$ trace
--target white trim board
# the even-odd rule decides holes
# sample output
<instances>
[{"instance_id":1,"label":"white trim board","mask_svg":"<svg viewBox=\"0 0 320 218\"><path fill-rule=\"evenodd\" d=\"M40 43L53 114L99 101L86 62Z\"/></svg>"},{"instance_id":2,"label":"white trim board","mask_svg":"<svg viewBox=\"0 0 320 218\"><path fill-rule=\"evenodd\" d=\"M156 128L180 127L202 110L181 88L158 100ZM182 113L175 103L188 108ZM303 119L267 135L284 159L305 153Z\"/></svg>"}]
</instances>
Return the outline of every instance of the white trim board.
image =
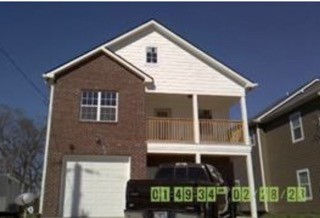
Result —
<instances>
[{"instance_id":1,"label":"white trim board","mask_svg":"<svg viewBox=\"0 0 320 218\"><path fill-rule=\"evenodd\" d=\"M202 155L207 155L205 154L212 155L222 155L241 156L245 156L251 153L251 151L252 147L247 145L229 145L207 144L195 144L173 143L152 143L148 142L147 145L147 151L148 153L181 154L195 154L199 153Z\"/></svg>"}]
</instances>

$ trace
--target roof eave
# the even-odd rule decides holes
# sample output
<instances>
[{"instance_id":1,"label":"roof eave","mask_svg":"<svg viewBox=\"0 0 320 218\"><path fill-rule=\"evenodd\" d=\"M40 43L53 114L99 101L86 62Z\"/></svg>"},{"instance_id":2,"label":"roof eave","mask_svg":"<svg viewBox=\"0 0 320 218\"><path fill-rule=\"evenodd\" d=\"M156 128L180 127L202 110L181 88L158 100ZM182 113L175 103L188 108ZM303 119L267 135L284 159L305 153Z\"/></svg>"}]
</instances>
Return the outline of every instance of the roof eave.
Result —
<instances>
[{"instance_id":1,"label":"roof eave","mask_svg":"<svg viewBox=\"0 0 320 218\"><path fill-rule=\"evenodd\" d=\"M107 55L124 65L130 70L134 72L144 80L144 83L153 83L154 79L150 76L132 65L104 47L105 46L101 46L101 47L95 49L76 59L72 61L67 64L62 66L55 69L54 70L42 75L46 82L53 82L58 74L64 70L65 70L77 64L86 58L87 58L99 52L102 52Z\"/></svg>"}]
</instances>

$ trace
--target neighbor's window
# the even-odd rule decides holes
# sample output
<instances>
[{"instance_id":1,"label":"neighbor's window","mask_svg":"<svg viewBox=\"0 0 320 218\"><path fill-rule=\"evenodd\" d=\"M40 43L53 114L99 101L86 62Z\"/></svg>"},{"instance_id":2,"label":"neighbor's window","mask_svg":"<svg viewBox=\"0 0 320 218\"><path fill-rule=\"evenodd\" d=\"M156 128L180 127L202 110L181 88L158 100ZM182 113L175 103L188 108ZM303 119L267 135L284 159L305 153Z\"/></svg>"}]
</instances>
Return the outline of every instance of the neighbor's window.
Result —
<instances>
[{"instance_id":1,"label":"neighbor's window","mask_svg":"<svg viewBox=\"0 0 320 218\"><path fill-rule=\"evenodd\" d=\"M298 186L307 188L306 189L306 199L308 200L312 200L313 196L312 195L312 189L311 185L309 169L301 169L296 171L297 174Z\"/></svg>"},{"instance_id":2,"label":"neighbor's window","mask_svg":"<svg viewBox=\"0 0 320 218\"><path fill-rule=\"evenodd\" d=\"M155 47L147 47L146 52L146 62L149 63L157 63L157 48Z\"/></svg>"},{"instance_id":3,"label":"neighbor's window","mask_svg":"<svg viewBox=\"0 0 320 218\"><path fill-rule=\"evenodd\" d=\"M292 114L290 117L290 126L291 130L292 142L295 142L293 143L300 141L304 139L304 135L302 123L302 120L300 112L299 112Z\"/></svg>"},{"instance_id":4,"label":"neighbor's window","mask_svg":"<svg viewBox=\"0 0 320 218\"><path fill-rule=\"evenodd\" d=\"M84 90L86 91L82 91L81 102L81 107L80 116L81 120L85 121L89 121L112 122L117 122L118 108L118 93L114 91L92 91Z\"/></svg>"}]
</instances>

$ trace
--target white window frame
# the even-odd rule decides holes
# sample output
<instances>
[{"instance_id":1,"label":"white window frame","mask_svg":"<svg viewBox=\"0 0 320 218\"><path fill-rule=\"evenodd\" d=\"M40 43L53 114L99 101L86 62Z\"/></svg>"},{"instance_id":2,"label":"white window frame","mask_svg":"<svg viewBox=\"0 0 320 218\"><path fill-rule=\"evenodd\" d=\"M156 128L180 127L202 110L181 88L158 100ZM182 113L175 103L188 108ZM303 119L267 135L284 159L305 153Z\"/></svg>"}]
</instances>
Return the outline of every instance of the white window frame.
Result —
<instances>
[{"instance_id":1,"label":"white window frame","mask_svg":"<svg viewBox=\"0 0 320 218\"><path fill-rule=\"evenodd\" d=\"M147 46L146 48L145 59L145 63L148 65L157 65L159 61L158 48L157 46ZM147 61L148 49L153 49L151 48L155 48L156 58L156 62L151 62L153 61L149 62ZM152 61L152 58L151 59Z\"/></svg>"},{"instance_id":2,"label":"white window frame","mask_svg":"<svg viewBox=\"0 0 320 218\"><path fill-rule=\"evenodd\" d=\"M304 140L304 135L303 124L301 114L300 112L296 112L296 113L290 115L289 119L290 121L291 138L293 143L294 143ZM293 120L296 119L297 117L299 122L299 126L298 129L300 126L301 132L301 138L295 138L294 131L295 130L293 126Z\"/></svg>"},{"instance_id":3,"label":"white window frame","mask_svg":"<svg viewBox=\"0 0 320 218\"><path fill-rule=\"evenodd\" d=\"M309 186L307 186L309 189L310 196L306 196L306 200L311 200L313 199L312 186L310 178L310 172L308 168L303 168L305 169L296 170L297 182L299 187L303 187L305 186L301 186L300 176L298 176L302 173L307 173L307 175L308 183L305 183ZM304 183L303 185L305 185Z\"/></svg>"},{"instance_id":4,"label":"white window frame","mask_svg":"<svg viewBox=\"0 0 320 218\"><path fill-rule=\"evenodd\" d=\"M119 94L117 91L105 90L100 91L96 90L83 90L81 91L80 108L80 120L82 121L89 122L116 123L118 122L118 110L119 98ZM98 97L97 101L98 101L96 106L84 105L82 103L82 93L86 91L98 92ZM116 104L115 106L111 105L101 105L101 93L103 92L115 92L116 94ZM82 107L92 107L97 108L97 115L96 120L84 119L82 117ZM115 108L115 120L101 120L101 108Z\"/></svg>"}]
</instances>

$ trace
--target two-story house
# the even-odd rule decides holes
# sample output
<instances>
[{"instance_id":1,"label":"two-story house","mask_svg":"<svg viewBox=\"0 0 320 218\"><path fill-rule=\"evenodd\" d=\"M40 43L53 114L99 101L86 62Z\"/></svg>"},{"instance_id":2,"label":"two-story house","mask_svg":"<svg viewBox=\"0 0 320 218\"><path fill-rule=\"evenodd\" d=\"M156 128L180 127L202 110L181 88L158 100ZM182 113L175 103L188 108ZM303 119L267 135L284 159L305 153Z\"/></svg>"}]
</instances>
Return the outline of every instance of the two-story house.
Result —
<instances>
[{"instance_id":1,"label":"two-story house","mask_svg":"<svg viewBox=\"0 0 320 218\"><path fill-rule=\"evenodd\" d=\"M239 174L245 174L253 199L250 203L252 217L257 217L250 142L247 118L246 93L257 85L197 48L156 21L152 20L112 40L44 75L45 80L51 88L42 190L40 212L46 217L60 216L67 217L87 216L92 217L122 217L125 206L125 186L128 179L144 179L152 176L157 166L162 163L173 162L203 162L215 165L229 183L233 183Z\"/></svg>"},{"instance_id":2,"label":"two-story house","mask_svg":"<svg viewBox=\"0 0 320 218\"><path fill-rule=\"evenodd\" d=\"M320 164L319 160L320 148L320 79L314 79L291 93L268 108L251 121L251 132L256 145L253 150L255 150L261 166L261 171L257 170L256 173L261 173L262 182L262 186L279 187L279 201L265 203L265 208L267 212L276 213L297 213L314 212L319 213L320 196L319 192L320 178ZM292 196L296 194L288 191L287 187L301 187L306 187L306 202L291 202L295 197L291 201Z\"/></svg>"}]
</instances>

